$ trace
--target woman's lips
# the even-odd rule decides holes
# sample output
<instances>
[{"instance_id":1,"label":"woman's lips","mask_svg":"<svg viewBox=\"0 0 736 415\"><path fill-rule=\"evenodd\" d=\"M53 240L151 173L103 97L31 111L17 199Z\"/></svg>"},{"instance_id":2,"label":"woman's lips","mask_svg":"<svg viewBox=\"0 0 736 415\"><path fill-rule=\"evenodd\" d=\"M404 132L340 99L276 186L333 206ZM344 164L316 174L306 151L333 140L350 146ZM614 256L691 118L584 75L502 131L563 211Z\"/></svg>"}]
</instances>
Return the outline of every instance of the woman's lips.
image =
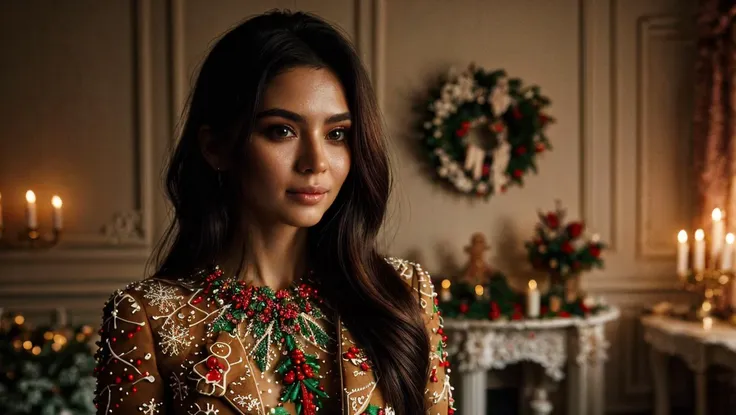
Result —
<instances>
[{"instance_id":1,"label":"woman's lips","mask_svg":"<svg viewBox=\"0 0 736 415\"><path fill-rule=\"evenodd\" d=\"M319 186L311 186L309 187L291 189L287 190L287 196L291 199L299 203L306 205L314 205L318 203L324 199L327 193L327 189Z\"/></svg>"}]
</instances>

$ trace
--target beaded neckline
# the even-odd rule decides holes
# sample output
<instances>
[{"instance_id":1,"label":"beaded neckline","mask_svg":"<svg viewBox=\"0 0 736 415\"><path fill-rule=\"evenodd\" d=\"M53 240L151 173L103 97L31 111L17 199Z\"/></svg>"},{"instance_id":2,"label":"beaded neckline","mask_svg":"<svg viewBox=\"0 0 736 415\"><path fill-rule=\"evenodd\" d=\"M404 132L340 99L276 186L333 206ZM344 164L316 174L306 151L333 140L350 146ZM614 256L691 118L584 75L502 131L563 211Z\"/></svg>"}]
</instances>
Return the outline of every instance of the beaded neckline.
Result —
<instances>
[{"instance_id":1,"label":"beaded neckline","mask_svg":"<svg viewBox=\"0 0 736 415\"><path fill-rule=\"evenodd\" d=\"M204 295L210 295L223 310L212 324L212 331L235 333L240 323L247 320L246 334L251 333L255 341L252 353L259 369L263 372L270 369L274 356L269 352L271 345L277 345L282 351L282 355L274 371L282 376L284 387L280 398L281 402L293 402L299 415L315 415L317 410L323 407L321 400L328 397L318 380L320 367L316 355L305 353L301 341L309 342L321 350L327 350L332 339L317 322L325 317L319 307L323 303L316 288L305 282L295 284L285 289L274 290L266 286L256 287L249 283L231 278L223 278L223 272L218 266L205 279ZM207 361L208 379L217 381L222 372L216 358ZM282 406L271 411L277 415L290 415Z\"/></svg>"}]
</instances>

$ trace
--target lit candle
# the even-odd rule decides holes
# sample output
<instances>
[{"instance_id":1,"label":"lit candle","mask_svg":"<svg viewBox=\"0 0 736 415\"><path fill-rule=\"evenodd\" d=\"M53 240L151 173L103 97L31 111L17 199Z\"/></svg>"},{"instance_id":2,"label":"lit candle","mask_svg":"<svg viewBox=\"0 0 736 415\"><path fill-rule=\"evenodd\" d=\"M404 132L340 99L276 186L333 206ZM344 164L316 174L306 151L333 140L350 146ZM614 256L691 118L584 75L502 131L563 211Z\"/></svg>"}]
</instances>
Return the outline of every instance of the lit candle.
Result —
<instances>
[{"instance_id":1,"label":"lit candle","mask_svg":"<svg viewBox=\"0 0 736 415\"><path fill-rule=\"evenodd\" d=\"M27 227L30 229L37 229L38 225L37 221L36 204L36 196L34 192L29 189L26 193L26 202L27 200L26 209L26 213Z\"/></svg>"},{"instance_id":2,"label":"lit candle","mask_svg":"<svg viewBox=\"0 0 736 415\"><path fill-rule=\"evenodd\" d=\"M685 276L687 272L689 251L688 238L687 232L685 230L681 230L678 234L678 244L677 267L677 272L679 276Z\"/></svg>"},{"instance_id":3,"label":"lit candle","mask_svg":"<svg viewBox=\"0 0 736 415\"><path fill-rule=\"evenodd\" d=\"M534 318L539 317L540 311L540 305L541 301L540 292L538 288L535 280L530 280L528 284L526 311L527 317Z\"/></svg>"},{"instance_id":4,"label":"lit candle","mask_svg":"<svg viewBox=\"0 0 736 415\"><path fill-rule=\"evenodd\" d=\"M52 199L53 212L52 217L52 225L54 230L61 230L63 226L62 212L61 207L62 209L62 199L58 196L54 195Z\"/></svg>"},{"instance_id":5,"label":"lit candle","mask_svg":"<svg viewBox=\"0 0 736 415\"><path fill-rule=\"evenodd\" d=\"M723 270L730 270L732 267L732 261L735 237L733 233L728 233L725 238L726 244L724 248L721 256L721 260L720 269Z\"/></svg>"},{"instance_id":6,"label":"lit candle","mask_svg":"<svg viewBox=\"0 0 736 415\"><path fill-rule=\"evenodd\" d=\"M450 293L451 281L448 279L444 279L441 284L440 299L443 302L447 302L451 300L452 298L451 291Z\"/></svg>"},{"instance_id":7,"label":"lit candle","mask_svg":"<svg viewBox=\"0 0 736 415\"><path fill-rule=\"evenodd\" d=\"M694 265L693 267L696 272L702 271L705 267L705 248L704 231L701 229L697 229L695 233Z\"/></svg>"},{"instance_id":8,"label":"lit candle","mask_svg":"<svg viewBox=\"0 0 736 415\"><path fill-rule=\"evenodd\" d=\"M704 317L702 321L704 330L711 330L713 324L713 320L712 317Z\"/></svg>"},{"instance_id":9,"label":"lit candle","mask_svg":"<svg viewBox=\"0 0 736 415\"><path fill-rule=\"evenodd\" d=\"M712 211L712 223L711 246L710 259L711 257L711 267L715 268L717 262L716 262L720 255L723 247L725 223L724 222L720 208L717 208Z\"/></svg>"},{"instance_id":10,"label":"lit candle","mask_svg":"<svg viewBox=\"0 0 736 415\"><path fill-rule=\"evenodd\" d=\"M482 299L483 297L484 292L484 288L481 284L475 286L475 292L476 296L478 299Z\"/></svg>"}]
</instances>

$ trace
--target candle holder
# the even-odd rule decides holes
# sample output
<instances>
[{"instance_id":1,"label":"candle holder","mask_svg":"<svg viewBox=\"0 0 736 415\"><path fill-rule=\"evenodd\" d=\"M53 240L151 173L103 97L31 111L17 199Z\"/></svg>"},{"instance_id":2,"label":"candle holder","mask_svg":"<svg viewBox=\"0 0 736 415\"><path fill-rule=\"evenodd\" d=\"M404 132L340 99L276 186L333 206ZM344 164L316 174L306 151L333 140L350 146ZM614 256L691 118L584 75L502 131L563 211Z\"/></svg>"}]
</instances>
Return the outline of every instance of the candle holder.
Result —
<instances>
[{"instance_id":1,"label":"candle holder","mask_svg":"<svg viewBox=\"0 0 736 415\"><path fill-rule=\"evenodd\" d=\"M695 311L691 317L697 320L701 321L705 318L710 317L717 307L718 299L724 295L724 289L727 284L734 279L735 275L734 270L707 269L697 271L691 270L680 278L680 288L698 295L698 305Z\"/></svg>"},{"instance_id":2,"label":"candle holder","mask_svg":"<svg viewBox=\"0 0 736 415\"><path fill-rule=\"evenodd\" d=\"M61 229L53 229L52 232L42 235L38 228L26 228L26 230L18 233L18 240L15 242L11 242L5 237L4 228L1 224L0 227L0 250L16 250L39 249L48 249L54 247L61 241Z\"/></svg>"}]
</instances>

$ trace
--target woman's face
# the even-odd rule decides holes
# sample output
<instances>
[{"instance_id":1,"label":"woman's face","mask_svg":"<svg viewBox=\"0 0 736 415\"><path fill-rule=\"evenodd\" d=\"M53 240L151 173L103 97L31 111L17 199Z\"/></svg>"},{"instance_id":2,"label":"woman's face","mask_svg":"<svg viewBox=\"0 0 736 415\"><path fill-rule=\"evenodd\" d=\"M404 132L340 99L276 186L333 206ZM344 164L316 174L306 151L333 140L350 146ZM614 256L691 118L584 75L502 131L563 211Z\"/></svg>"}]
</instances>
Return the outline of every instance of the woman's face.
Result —
<instances>
[{"instance_id":1,"label":"woman's face","mask_svg":"<svg viewBox=\"0 0 736 415\"><path fill-rule=\"evenodd\" d=\"M351 159L348 138L351 133L351 118L342 85L330 70L299 67L287 71L275 77L266 88L261 107L257 111L253 132L246 147L245 177L243 190L250 213L250 219L264 223L282 223L297 227L309 227L317 224L336 198L349 172Z\"/></svg>"}]
</instances>

